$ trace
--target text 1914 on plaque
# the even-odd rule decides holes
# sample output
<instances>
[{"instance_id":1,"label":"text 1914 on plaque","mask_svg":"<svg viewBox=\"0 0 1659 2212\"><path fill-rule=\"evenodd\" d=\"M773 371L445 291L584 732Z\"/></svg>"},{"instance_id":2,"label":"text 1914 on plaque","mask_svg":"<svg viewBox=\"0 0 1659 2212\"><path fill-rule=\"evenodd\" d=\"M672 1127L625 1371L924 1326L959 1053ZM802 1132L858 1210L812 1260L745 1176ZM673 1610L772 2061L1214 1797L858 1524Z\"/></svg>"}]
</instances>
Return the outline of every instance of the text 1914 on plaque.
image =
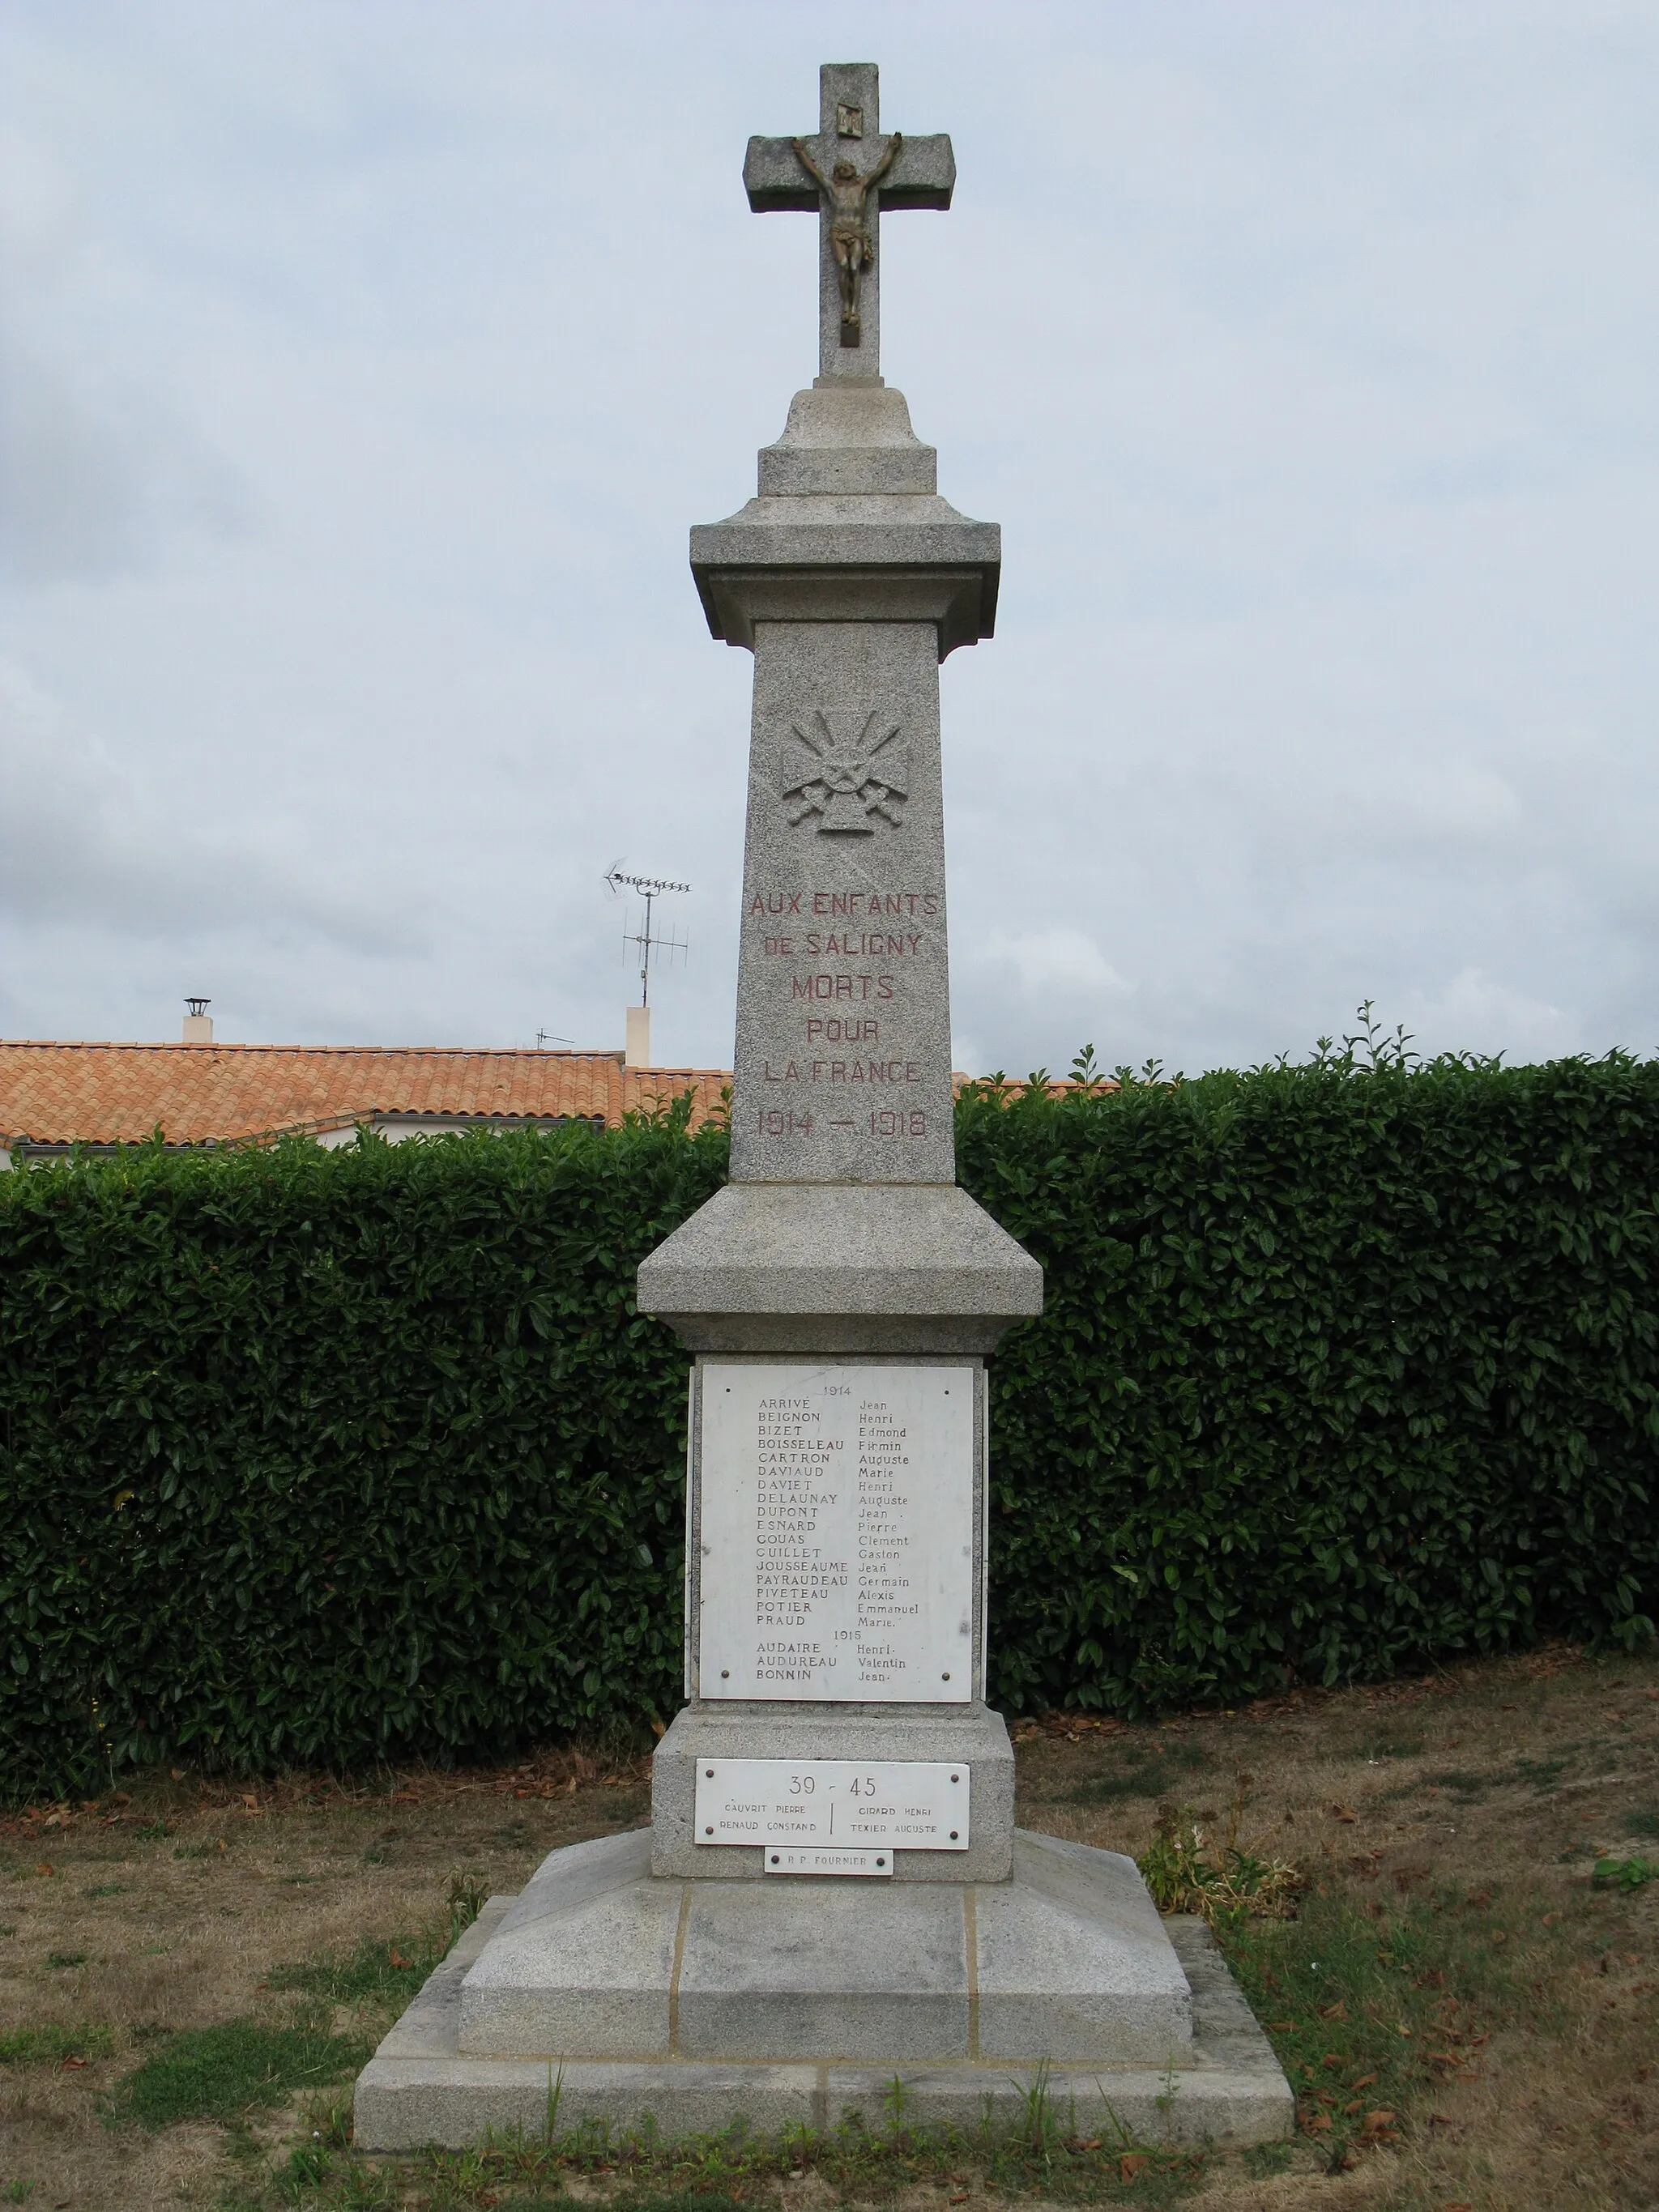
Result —
<instances>
[{"instance_id":1,"label":"text 1914 on plaque","mask_svg":"<svg viewBox=\"0 0 1659 2212\"><path fill-rule=\"evenodd\" d=\"M696 1767L696 1836L698 1845L782 1845L811 1849L967 1850L969 1840L969 1768L963 1762L803 1760L704 1758Z\"/></svg>"},{"instance_id":2,"label":"text 1914 on plaque","mask_svg":"<svg viewBox=\"0 0 1659 2212\"><path fill-rule=\"evenodd\" d=\"M702 1698L964 1704L974 1697L975 1506L979 1481L975 1441L975 1371L970 1366L711 1363L702 1370L694 1688Z\"/></svg>"}]
</instances>

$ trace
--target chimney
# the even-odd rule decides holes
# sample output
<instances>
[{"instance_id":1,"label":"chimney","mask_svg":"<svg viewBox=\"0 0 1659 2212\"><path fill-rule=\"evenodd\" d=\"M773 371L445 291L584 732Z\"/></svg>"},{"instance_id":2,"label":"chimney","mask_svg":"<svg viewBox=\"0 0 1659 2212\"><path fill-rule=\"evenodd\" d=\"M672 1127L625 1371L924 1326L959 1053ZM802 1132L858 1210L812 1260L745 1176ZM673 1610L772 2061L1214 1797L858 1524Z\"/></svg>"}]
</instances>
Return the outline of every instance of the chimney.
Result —
<instances>
[{"instance_id":1,"label":"chimney","mask_svg":"<svg viewBox=\"0 0 1659 2212\"><path fill-rule=\"evenodd\" d=\"M182 1042L186 1044L210 1044L213 1041L213 1020L205 1011L211 1000L204 997L187 997L185 1001L187 1012L183 1022Z\"/></svg>"},{"instance_id":2,"label":"chimney","mask_svg":"<svg viewBox=\"0 0 1659 2212\"><path fill-rule=\"evenodd\" d=\"M650 1030L650 1009L647 1004L638 1006L629 1006L626 1010L624 1066L630 1068L646 1068L651 1066Z\"/></svg>"}]
</instances>

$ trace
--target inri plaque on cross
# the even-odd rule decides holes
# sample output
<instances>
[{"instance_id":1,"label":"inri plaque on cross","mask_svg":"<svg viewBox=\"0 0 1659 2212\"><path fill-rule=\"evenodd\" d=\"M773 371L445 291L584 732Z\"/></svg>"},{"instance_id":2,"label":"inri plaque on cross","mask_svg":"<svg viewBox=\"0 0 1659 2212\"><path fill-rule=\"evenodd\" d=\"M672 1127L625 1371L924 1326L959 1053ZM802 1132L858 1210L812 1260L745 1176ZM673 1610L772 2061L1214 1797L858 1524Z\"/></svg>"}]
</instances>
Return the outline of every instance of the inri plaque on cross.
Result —
<instances>
[{"instance_id":1,"label":"inri plaque on cross","mask_svg":"<svg viewBox=\"0 0 1659 2212\"><path fill-rule=\"evenodd\" d=\"M841 64L820 68L820 128L811 138L750 138L743 178L752 211L820 212L820 378L872 380L879 377L879 220L881 212L915 208L948 210L955 180L954 157L949 136L883 136L878 121L878 71L873 64Z\"/></svg>"}]
</instances>

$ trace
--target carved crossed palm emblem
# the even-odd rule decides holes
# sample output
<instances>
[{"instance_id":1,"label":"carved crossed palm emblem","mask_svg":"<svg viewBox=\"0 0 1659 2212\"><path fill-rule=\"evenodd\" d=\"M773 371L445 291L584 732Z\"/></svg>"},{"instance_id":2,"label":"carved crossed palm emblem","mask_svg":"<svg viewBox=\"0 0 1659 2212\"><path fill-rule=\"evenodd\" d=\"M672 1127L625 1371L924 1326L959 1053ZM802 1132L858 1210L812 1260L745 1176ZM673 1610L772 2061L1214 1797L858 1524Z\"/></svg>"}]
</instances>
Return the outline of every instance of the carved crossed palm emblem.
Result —
<instances>
[{"instance_id":1,"label":"carved crossed palm emblem","mask_svg":"<svg viewBox=\"0 0 1659 2212\"><path fill-rule=\"evenodd\" d=\"M896 827L902 821L900 809L908 794L908 751L898 722L887 722L878 712L868 714L858 736L848 740L837 736L826 714L817 709L807 723L797 722L781 748L780 764L786 811L793 825L816 816L820 834L872 834L878 815Z\"/></svg>"}]
</instances>

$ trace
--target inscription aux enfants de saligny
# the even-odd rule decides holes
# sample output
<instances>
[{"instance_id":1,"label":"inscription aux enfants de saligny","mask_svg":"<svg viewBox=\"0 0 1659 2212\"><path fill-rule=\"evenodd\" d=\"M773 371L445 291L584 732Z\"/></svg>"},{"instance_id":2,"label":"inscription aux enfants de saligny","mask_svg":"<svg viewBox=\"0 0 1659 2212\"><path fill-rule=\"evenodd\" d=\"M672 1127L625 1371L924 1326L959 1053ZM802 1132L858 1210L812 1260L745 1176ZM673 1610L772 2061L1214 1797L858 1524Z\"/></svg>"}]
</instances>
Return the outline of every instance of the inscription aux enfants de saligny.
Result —
<instances>
[{"instance_id":1,"label":"inscription aux enfants de saligny","mask_svg":"<svg viewBox=\"0 0 1659 2212\"><path fill-rule=\"evenodd\" d=\"M975 1695L975 1520L982 1485L975 1444L975 1370L969 1366L725 1362L702 1369L698 1418L702 1484L691 1543L691 1692L701 1697L807 1701L967 1703Z\"/></svg>"},{"instance_id":2,"label":"inscription aux enfants de saligny","mask_svg":"<svg viewBox=\"0 0 1659 2212\"><path fill-rule=\"evenodd\" d=\"M912 644L916 683L850 697L845 678L817 694L764 701L757 693L742 922L732 1141L734 1179L865 1182L949 1182L954 1179L945 900L934 640L930 631L901 641L886 624L885 647ZM803 641L805 654L831 642L826 625Z\"/></svg>"}]
</instances>

